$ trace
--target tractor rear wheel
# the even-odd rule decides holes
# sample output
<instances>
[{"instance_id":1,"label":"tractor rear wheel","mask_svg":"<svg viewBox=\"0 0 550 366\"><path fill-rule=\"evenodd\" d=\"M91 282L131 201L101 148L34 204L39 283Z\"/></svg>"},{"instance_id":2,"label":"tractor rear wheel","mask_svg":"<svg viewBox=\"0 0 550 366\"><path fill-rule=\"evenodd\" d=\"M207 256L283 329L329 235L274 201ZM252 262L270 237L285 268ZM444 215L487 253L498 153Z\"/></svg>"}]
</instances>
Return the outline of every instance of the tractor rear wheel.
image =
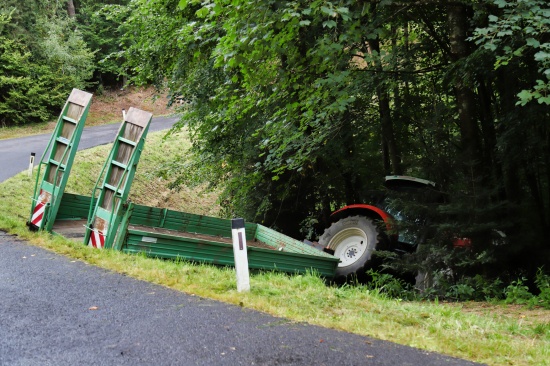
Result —
<instances>
[{"instance_id":1,"label":"tractor rear wheel","mask_svg":"<svg viewBox=\"0 0 550 366\"><path fill-rule=\"evenodd\" d=\"M373 254L379 242L379 232L374 222L369 218L362 216L351 216L342 219L334 223L327 229L319 239L319 243L331 251L334 251L334 255L340 259L336 272L335 277L346 277L352 274L362 275Z\"/></svg>"}]
</instances>

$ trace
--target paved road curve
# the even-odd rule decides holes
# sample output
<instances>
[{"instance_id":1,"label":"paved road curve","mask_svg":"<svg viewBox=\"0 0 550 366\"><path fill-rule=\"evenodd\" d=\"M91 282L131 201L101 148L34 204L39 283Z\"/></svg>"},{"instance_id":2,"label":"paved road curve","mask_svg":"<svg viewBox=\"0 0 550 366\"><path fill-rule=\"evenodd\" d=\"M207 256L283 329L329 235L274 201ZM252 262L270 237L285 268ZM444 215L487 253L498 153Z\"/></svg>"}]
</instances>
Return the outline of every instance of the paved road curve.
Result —
<instances>
[{"instance_id":1,"label":"paved road curve","mask_svg":"<svg viewBox=\"0 0 550 366\"><path fill-rule=\"evenodd\" d=\"M51 134L43 134L14 139L0 140L0 183L20 172L28 169L30 155L33 151L36 155L35 165L37 165L49 141ZM85 127L80 141L78 150L81 150L100 145L112 142L120 125L120 123L106 125ZM153 119L150 125L149 132L152 132L169 128L179 119L176 115L171 117L157 117Z\"/></svg>"},{"instance_id":2,"label":"paved road curve","mask_svg":"<svg viewBox=\"0 0 550 366\"><path fill-rule=\"evenodd\" d=\"M178 292L120 275L31 246L0 231L0 365L245 365L421 365L448 366L474 365L469 362L369 338L309 325L294 323L258 312Z\"/></svg>"}]
</instances>

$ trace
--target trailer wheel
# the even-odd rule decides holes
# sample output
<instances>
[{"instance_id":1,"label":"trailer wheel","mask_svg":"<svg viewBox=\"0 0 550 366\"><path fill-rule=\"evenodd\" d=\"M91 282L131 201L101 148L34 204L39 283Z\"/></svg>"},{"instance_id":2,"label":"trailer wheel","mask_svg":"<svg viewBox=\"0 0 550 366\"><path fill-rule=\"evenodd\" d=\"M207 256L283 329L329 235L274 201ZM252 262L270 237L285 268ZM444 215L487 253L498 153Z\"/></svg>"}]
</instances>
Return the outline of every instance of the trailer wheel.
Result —
<instances>
[{"instance_id":1,"label":"trailer wheel","mask_svg":"<svg viewBox=\"0 0 550 366\"><path fill-rule=\"evenodd\" d=\"M319 239L319 243L331 252L334 251L334 255L340 259L335 275L336 278L341 277L345 277L355 273L360 274L365 268L378 244L379 240L378 229L371 219L361 216L351 216L342 219L334 223L327 229Z\"/></svg>"}]
</instances>

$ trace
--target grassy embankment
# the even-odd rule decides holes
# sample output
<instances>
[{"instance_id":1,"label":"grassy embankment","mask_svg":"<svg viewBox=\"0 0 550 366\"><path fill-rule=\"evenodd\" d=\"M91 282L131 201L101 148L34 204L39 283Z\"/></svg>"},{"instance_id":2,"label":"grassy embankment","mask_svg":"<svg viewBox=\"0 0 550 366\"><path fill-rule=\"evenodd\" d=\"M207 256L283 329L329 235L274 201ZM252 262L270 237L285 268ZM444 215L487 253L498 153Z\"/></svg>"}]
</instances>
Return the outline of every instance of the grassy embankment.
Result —
<instances>
[{"instance_id":1,"label":"grassy embankment","mask_svg":"<svg viewBox=\"0 0 550 366\"><path fill-rule=\"evenodd\" d=\"M409 302L386 298L375 291L370 291L362 287L330 287L314 275L290 275L270 272L251 274L251 293L241 294L236 291L235 277L231 268L219 268L212 266L158 260L111 251L98 251L62 238L43 233L30 233L24 224L28 219L35 178L22 173L0 184L0 229L6 230L35 245L98 266L180 291L243 306L300 322L304 322L369 336L493 365L550 365L550 312L495 304L448 304L424 302ZM215 215L218 211L213 193L201 195L195 190L186 188L176 193L166 189L167 182L155 177L154 170L175 156L184 156L188 143L184 134L171 137L163 144L161 132L149 135L131 192L131 201L152 206L166 207L201 214ZM78 153L67 188L69 192L89 195L110 147L103 146Z\"/></svg>"}]
</instances>

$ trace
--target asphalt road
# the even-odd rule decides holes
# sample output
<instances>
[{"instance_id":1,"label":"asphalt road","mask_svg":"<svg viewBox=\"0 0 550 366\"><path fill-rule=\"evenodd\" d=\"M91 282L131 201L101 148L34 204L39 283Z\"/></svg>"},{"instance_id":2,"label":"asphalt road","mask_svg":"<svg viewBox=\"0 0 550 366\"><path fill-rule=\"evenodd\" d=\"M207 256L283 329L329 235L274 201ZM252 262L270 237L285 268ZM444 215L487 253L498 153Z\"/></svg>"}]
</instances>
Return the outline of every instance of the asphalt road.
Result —
<instances>
[{"instance_id":1,"label":"asphalt road","mask_svg":"<svg viewBox=\"0 0 550 366\"><path fill-rule=\"evenodd\" d=\"M0 140L0 183L20 172L26 170L29 166L30 156L33 151L36 155L35 160L35 166L37 165L49 141L51 134L43 134L14 139ZM81 150L96 146L113 142L116 132L120 126L120 123L106 125L85 127L77 150ZM149 132L153 132L170 128L178 119L177 115L170 117L154 117L149 128Z\"/></svg>"},{"instance_id":2,"label":"asphalt road","mask_svg":"<svg viewBox=\"0 0 550 366\"><path fill-rule=\"evenodd\" d=\"M290 321L243 308L182 293L114 273L37 248L0 231L0 365L252 365L435 365L473 365L473 363L366 337Z\"/></svg>"},{"instance_id":3,"label":"asphalt road","mask_svg":"<svg viewBox=\"0 0 550 366\"><path fill-rule=\"evenodd\" d=\"M470 362L366 337L290 321L247 309L179 292L111 272L40 249L0 231L0 365L32 366L37 365L323 365L435 365L475 365ZM0 181L26 169L30 152L35 151L39 158L50 135L42 135L20 139L0 141ZM85 131L79 149L111 142L118 125L90 127ZM155 118L150 131L168 127L175 122L175 118Z\"/></svg>"}]
</instances>

